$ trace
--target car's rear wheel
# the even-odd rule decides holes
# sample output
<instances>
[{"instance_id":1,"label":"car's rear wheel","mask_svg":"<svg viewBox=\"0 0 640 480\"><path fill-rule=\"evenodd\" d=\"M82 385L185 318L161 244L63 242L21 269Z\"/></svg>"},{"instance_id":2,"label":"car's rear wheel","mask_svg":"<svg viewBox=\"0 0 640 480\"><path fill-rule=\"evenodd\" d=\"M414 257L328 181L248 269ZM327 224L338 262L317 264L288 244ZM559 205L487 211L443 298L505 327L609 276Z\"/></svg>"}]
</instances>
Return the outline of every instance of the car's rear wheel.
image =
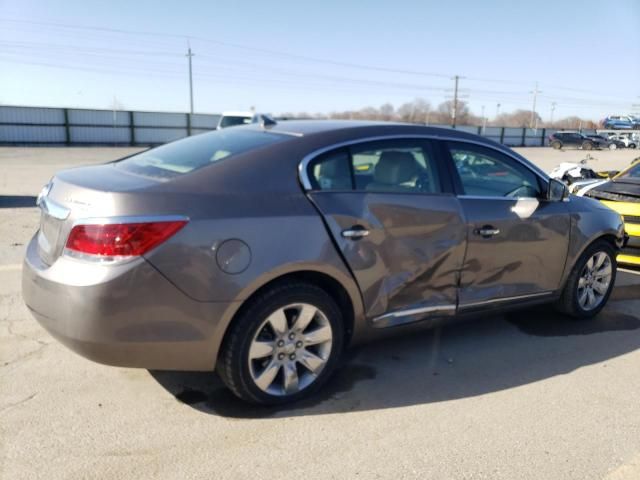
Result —
<instances>
[{"instance_id":1,"label":"car's rear wheel","mask_svg":"<svg viewBox=\"0 0 640 480\"><path fill-rule=\"evenodd\" d=\"M592 150L593 148L593 144L591 142L585 141L587 142L583 142L582 147L582 149L587 150Z\"/></svg>"},{"instance_id":2,"label":"car's rear wheel","mask_svg":"<svg viewBox=\"0 0 640 480\"><path fill-rule=\"evenodd\" d=\"M614 285L617 271L617 266L615 258L616 254L612 245L605 240L598 240L588 247L576 263L566 283L561 297L557 305L560 311L576 318L589 318L595 316L603 309L607 302Z\"/></svg>"},{"instance_id":3,"label":"car's rear wheel","mask_svg":"<svg viewBox=\"0 0 640 480\"><path fill-rule=\"evenodd\" d=\"M628 146L628 148L633 149L637 148L636 147L636 144L634 143L630 143Z\"/></svg>"},{"instance_id":4,"label":"car's rear wheel","mask_svg":"<svg viewBox=\"0 0 640 480\"><path fill-rule=\"evenodd\" d=\"M281 284L270 289L251 300L234 322L225 340L218 363L218 371L223 381L238 397L249 402L268 405L281 404L299 400L313 393L329 378L336 366L343 348L344 327L342 313L333 298L321 288L307 283Z\"/></svg>"},{"instance_id":5,"label":"car's rear wheel","mask_svg":"<svg viewBox=\"0 0 640 480\"><path fill-rule=\"evenodd\" d=\"M561 142L557 141L553 141L552 143L551 141L551 147L556 150L561 149L562 145Z\"/></svg>"}]
</instances>

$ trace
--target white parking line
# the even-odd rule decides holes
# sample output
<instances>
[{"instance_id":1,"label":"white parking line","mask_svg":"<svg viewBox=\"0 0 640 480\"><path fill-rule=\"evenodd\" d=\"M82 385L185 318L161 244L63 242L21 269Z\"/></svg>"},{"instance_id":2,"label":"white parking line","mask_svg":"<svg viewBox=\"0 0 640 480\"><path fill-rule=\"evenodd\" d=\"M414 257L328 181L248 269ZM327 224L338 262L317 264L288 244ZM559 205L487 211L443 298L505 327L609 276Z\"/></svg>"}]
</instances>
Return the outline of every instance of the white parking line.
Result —
<instances>
[{"instance_id":1,"label":"white parking line","mask_svg":"<svg viewBox=\"0 0 640 480\"><path fill-rule=\"evenodd\" d=\"M0 265L0 271L13 271L20 270L22 266L21 264L10 264L8 265Z\"/></svg>"}]
</instances>

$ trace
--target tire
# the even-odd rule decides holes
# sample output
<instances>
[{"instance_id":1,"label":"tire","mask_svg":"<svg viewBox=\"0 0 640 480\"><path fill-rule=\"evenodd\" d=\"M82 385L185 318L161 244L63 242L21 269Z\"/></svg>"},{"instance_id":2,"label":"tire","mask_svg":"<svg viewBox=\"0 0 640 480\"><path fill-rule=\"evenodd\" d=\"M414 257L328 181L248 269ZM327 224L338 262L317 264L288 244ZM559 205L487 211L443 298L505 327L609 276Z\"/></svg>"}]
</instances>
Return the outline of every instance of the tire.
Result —
<instances>
[{"instance_id":1,"label":"tire","mask_svg":"<svg viewBox=\"0 0 640 480\"><path fill-rule=\"evenodd\" d=\"M593 149L593 145L592 143L587 141L588 142L583 142L582 147L582 149L587 150L591 150Z\"/></svg>"},{"instance_id":2,"label":"tire","mask_svg":"<svg viewBox=\"0 0 640 480\"><path fill-rule=\"evenodd\" d=\"M635 143L631 143L627 146L629 147L627 148L634 149L637 147Z\"/></svg>"},{"instance_id":3,"label":"tire","mask_svg":"<svg viewBox=\"0 0 640 480\"><path fill-rule=\"evenodd\" d=\"M617 145L615 143L611 143L610 145L609 143L608 149L611 150L615 150L617 149Z\"/></svg>"},{"instance_id":4,"label":"tire","mask_svg":"<svg viewBox=\"0 0 640 480\"><path fill-rule=\"evenodd\" d=\"M217 365L219 375L228 388L241 399L254 404L273 405L295 402L309 396L322 387L336 368L343 348L344 338L344 325L342 312L331 296L324 290L312 284L297 282L277 285L251 299L231 325L223 344ZM303 318L304 328L296 330L296 320ZM310 343L322 339L322 343Z\"/></svg>"},{"instance_id":5,"label":"tire","mask_svg":"<svg viewBox=\"0 0 640 480\"><path fill-rule=\"evenodd\" d=\"M617 272L616 252L613 246L605 240L597 240L586 249L575 264L567 280L560 298L556 306L559 311L577 319L587 319L596 315L603 309L607 302L614 286ZM606 283L599 280L598 271L601 275L606 271L606 260L598 267L597 262L600 255L605 255L608 260L610 268L610 273ZM586 292L586 303L590 302L589 285L600 285L600 287L592 287L591 290L598 303L590 305L583 303L583 292ZM588 275L589 261L593 261L592 266L597 267Z\"/></svg>"},{"instance_id":6,"label":"tire","mask_svg":"<svg viewBox=\"0 0 640 480\"><path fill-rule=\"evenodd\" d=\"M557 141L552 141L550 145L553 149L558 150L562 148L562 146L561 142Z\"/></svg>"}]
</instances>

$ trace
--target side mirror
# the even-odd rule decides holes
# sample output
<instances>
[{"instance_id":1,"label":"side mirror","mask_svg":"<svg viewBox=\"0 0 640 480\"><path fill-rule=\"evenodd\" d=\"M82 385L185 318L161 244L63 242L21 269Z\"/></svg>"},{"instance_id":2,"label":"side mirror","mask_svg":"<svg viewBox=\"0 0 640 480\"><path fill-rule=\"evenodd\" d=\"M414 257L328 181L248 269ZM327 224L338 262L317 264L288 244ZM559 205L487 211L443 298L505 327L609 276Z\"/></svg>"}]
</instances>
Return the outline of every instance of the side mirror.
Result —
<instances>
[{"instance_id":1,"label":"side mirror","mask_svg":"<svg viewBox=\"0 0 640 480\"><path fill-rule=\"evenodd\" d=\"M546 198L548 201L557 202L562 201L569 197L570 192L566 184L556 179L550 179L548 185Z\"/></svg>"}]
</instances>

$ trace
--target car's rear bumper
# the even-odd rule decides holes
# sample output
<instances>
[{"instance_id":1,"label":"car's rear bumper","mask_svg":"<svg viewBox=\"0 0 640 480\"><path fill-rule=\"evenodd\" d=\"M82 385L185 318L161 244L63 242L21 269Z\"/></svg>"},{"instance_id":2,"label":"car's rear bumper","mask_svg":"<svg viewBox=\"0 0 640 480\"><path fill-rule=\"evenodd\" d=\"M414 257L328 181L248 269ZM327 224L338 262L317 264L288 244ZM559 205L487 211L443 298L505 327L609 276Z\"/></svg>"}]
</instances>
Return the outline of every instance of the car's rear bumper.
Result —
<instances>
[{"instance_id":1,"label":"car's rear bumper","mask_svg":"<svg viewBox=\"0 0 640 480\"><path fill-rule=\"evenodd\" d=\"M24 301L38 322L58 340L72 350L93 361L116 366L177 370L213 370L226 325L235 311L237 305L229 303L197 302L186 296L142 258L120 265L103 266L62 257L49 266L43 263L37 252L36 241L32 240L29 244L23 266L22 291Z\"/></svg>"}]
</instances>

